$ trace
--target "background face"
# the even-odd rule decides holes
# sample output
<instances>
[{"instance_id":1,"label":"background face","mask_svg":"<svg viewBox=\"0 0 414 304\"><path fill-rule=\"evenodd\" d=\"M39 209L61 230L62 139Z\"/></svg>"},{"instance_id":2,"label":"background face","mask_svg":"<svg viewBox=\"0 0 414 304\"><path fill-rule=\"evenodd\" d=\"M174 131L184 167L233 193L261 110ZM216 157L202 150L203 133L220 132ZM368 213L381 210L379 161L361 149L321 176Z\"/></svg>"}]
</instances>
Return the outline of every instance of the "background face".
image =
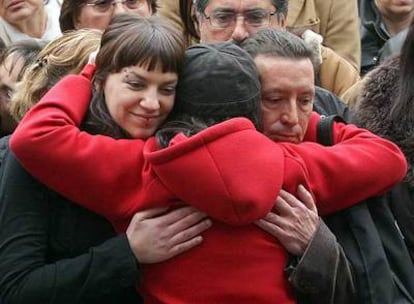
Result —
<instances>
[{"instance_id":1,"label":"background face","mask_svg":"<svg viewBox=\"0 0 414 304\"><path fill-rule=\"evenodd\" d=\"M152 12L150 4L147 1L143 0L141 1L145 1L145 4L135 10L130 10L125 4L119 3L114 4L111 8L105 12L100 12L96 10L93 6L83 6L80 8L79 15L77 19L74 23L76 29L87 28L92 28L102 30L102 31L106 29L112 17L117 14L126 13L131 13L136 14L140 16L147 17L151 16Z\"/></svg>"},{"instance_id":2,"label":"background face","mask_svg":"<svg viewBox=\"0 0 414 304\"><path fill-rule=\"evenodd\" d=\"M242 19L239 19L234 27L223 29L212 27L208 19L202 16L198 16L200 35L200 40L204 43L209 43L221 41L228 41L232 40L240 42L247 38L258 31L264 28L252 28L245 25ZM219 11L231 11L239 14L254 9L264 9L270 12L274 12L277 9L272 5L270 0L209 0L208 4L204 12L206 16L210 16L213 13ZM272 15L271 20L270 27L275 28L284 28L284 24L279 24L276 17Z\"/></svg>"},{"instance_id":3,"label":"background face","mask_svg":"<svg viewBox=\"0 0 414 304\"><path fill-rule=\"evenodd\" d=\"M23 21L36 14L39 10L44 9L44 5L43 0L0 0L0 16L8 22L12 24L17 24Z\"/></svg>"},{"instance_id":4,"label":"background face","mask_svg":"<svg viewBox=\"0 0 414 304\"><path fill-rule=\"evenodd\" d=\"M9 112L10 102L12 95L14 92L18 76L23 66L23 59L18 59L15 63L12 55L9 55L0 66L0 135L3 136L12 133L12 132L16 126L16 122L12 117Z\"/></svg>"}]
</instances>

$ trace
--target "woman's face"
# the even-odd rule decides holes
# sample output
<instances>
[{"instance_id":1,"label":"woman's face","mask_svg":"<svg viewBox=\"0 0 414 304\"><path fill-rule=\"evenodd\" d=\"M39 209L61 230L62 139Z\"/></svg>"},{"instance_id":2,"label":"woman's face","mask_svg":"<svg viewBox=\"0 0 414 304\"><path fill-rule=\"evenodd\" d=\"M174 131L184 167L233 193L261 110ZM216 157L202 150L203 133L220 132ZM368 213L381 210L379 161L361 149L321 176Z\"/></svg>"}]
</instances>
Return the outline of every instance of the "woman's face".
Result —
<instances>
[{"instance_id":1,"label":"woman's face","mask_svg":"<svg viewBox=\"0 0 414 304\"><path fill-rule=\"evenodd\" d=\"M37 15L38 12L44 9L44 4L43 0L0 0L0 16L4 19L10 23L14 25L18 24L23 21L24 21L30 17Z\"/></svg>"},{"instance_id":2,"label":"woman's face","mask_svg":"<svg viewBox=\"0 0 414 304\"><path fill-rule=\"evenodd\" d=\"M120 72L109 74L103 85L103 89L106 103L109 113L116 123L133 138L145 139L153 135L157 129L164 121L173 108L178 77L176 73L163 73L160 67L151 72L139 65L123 68Z\"/></svg>"},{"instance_id":3,"label":"woman's face","mask_svg":"<svg viewBox=\"0 0 414 304\"><path fill-rule=\"evenodd\" d=\"M92 28L102 30L102 31L106 29L112 17L117 14L126 13L133 13L145 17L149 17L152 13L150 4L145 0L91 0L82 5L81 5L78 18L74 21L75 29Z\"/></svg>"}]
</instances>

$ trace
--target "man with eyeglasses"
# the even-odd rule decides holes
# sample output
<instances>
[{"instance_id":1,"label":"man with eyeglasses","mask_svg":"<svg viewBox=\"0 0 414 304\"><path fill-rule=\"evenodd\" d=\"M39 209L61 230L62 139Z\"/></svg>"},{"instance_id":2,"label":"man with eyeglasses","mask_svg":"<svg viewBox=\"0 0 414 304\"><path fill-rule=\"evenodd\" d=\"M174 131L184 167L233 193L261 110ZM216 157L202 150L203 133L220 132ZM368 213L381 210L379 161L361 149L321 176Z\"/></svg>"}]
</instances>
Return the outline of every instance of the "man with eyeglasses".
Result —
<instances>
[{"instance_id":1,"label":"man with eyeglasses","mask_svg":"<svg viewBox=\"0 0 414 304\"><path fill-rule=\"evenodd\" d=\"M200 41L207 43L217 41L223 41L231 39L237 43L241 42L259 30L269 26L276 28L285 28L285 16L287 1L276 0L274 4L269 0L258 1L220 0L196 0L195 7L199 23L200 35Z\"/></svg>"},{"instance_id":2,"label":"man with eyeglasses","mask_svg":"<svg viewBox=\"0 0 414 304\"><path fill-rule=\"evenodd\" d=\"M169 18L180 26L176 19L177 7L179 4L182 21L191 41L197 41L199 37L201 42L208 43L216 41L225 41L232 40L239 43L259 30L268 27L285 29L287 23L286 19L287 15L288 4L288 0L180 0L178 5L178 0L166 0L161 3L160 14ZM315 44L315 49L320 52L319 60L321 61L319 67L317 83L322 87L339 96L355 83L359 80L359 72L353 65L329 48L322 46L319 42ZM305 40L316 41L315 35L309 35Z\"/></svg>"}]
</instances>

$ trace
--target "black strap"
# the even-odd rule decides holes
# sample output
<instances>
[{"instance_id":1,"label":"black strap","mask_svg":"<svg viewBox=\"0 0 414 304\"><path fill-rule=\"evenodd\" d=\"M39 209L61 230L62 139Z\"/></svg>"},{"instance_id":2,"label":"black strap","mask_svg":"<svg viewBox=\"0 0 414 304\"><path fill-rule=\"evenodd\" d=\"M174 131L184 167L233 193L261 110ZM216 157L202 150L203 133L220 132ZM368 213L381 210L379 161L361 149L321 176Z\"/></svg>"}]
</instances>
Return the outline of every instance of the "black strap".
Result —
<instances>
[{"instance_id":1,"label":"black strap","mask_svg":"<svg viewBox=\"0 0 414 304\"><path fill-rule=\"evenodd\" d=\"M332 128L334 122L341 122L345 123L344 119L341 117L337 115L331 115L329 116L322 116L317 128L317 134L318 142L323 145L326 146L331 146L334 144L334 140Z\"/></svg>"}]
</instances>

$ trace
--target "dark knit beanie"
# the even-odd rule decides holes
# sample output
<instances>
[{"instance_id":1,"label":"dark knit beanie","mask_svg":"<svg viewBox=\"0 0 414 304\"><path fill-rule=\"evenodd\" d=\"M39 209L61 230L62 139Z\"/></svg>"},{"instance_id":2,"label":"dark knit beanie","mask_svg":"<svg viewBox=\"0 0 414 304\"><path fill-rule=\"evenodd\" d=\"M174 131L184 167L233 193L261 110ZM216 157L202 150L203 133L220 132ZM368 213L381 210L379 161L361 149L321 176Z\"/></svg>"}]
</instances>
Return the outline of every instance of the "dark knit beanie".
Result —
<instances>
[{"instance_id":1,"label":"dark knit beanie","mask_svg":"<svg viewBox=\"0 0 414 304\"><path fill-rule=\"evenodd\" d=\"M202 44L194 45L187 49L185 58L185 62L181 71L177 88L175 109L177 112L194 116L204 119L222 120L233 117L246 117L251 119L255 123L256 127L260 127L260 87L259 76L254 61L248 53L233 43L227 42L221 42L213 44Z\"/></svg>"}]
</instances>

